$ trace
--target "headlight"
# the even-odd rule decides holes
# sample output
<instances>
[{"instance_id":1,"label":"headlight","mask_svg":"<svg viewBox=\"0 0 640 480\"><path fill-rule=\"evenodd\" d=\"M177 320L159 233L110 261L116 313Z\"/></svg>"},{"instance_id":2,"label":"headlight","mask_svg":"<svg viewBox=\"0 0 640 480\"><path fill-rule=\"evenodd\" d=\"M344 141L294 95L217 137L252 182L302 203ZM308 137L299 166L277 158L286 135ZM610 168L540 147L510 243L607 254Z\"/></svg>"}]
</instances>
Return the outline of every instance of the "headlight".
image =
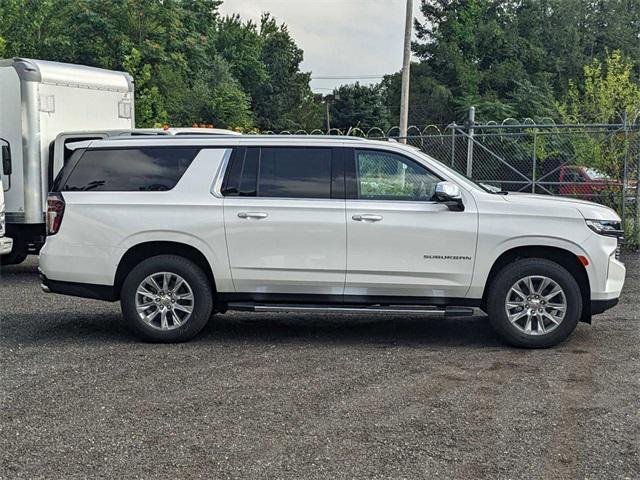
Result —
<instances>
[{"instance_id":1,"label":"headlight","mask_svg":"<svg viewBox=\"0 0 640 480\"><path fill-rule=\"evenodd\" d=\"M587 219L586 223L589 228L596 233L601 235L617 237L622 237L625 232L621 229L621 225L620 221L612 220L597 220Z\"/></svg>"}]
</instances>

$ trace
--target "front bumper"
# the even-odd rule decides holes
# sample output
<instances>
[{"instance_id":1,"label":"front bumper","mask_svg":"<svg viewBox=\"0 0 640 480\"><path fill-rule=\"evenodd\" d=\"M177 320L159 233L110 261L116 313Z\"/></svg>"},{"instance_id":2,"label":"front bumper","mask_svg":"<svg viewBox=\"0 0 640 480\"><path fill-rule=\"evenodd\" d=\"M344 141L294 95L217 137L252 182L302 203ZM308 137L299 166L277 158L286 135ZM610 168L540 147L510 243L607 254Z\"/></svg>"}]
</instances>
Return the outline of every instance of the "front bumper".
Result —
<instances>
[{"instance_id":1,"label":"front bumper","mask_svg":"<svg viewBox=\"0 0 640 480\"><path fill-rule=\"evenodd\" d=\"M616 298L608 300L591 300L591 314L594 315L602 313L617 305L619 301L619 298Z\"/></svg>"},{"instance_id":2,"label":"front bumper","mask_svg":"<svg viewBox=\"0 0 640 480\"><path fill-rule=\"evenodd\" d=\"M620 297L624 285L626 274L626 269L623 263L616 259L614 255L610 255L607 267L605 281L603 287L596 291L592 291L592 300L605 301L611 301Z\"/></svg>"},{"instance_id":3,"label":"front bumper","mask_svg":"<svg viewBox=\"0 0 640 480\"><path fill-rule=\"evenodd\" d=\"M4 255L8 254L12 251L13 241L11 238L7 237L0 237L0 255Z\"/></svg>"}]
</instances>

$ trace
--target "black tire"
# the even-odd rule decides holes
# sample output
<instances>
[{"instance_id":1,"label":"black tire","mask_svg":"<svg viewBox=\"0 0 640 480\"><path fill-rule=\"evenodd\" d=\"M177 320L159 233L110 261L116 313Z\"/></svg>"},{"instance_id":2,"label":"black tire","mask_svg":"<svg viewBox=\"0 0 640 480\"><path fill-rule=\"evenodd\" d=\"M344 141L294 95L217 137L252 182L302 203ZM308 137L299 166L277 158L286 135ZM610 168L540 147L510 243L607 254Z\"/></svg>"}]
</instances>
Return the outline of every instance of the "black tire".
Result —
<instances>
[{"instance_id":1,"label":"black tire","mask_svg":"<svg viewBox=\"0 0 640 480\"><path fill-rule=\"evenodd\" d=\"M121 307L124 318L128 325L138 337L146 341L165 343L171 343L187 341L197 335L207 323L211 315L213 307L213 296L211 286L206 274L193 262L183 257L172 255L159 255L145 260L134 267L127 276L122 286L121 293ZM136 292L140 284L149 276L159 272L168 272L176 274L183 278L189 285L193 294L193 310L189 318L180 326L172 330L162 330L152 327L141 318L136 309Z\"/></svg>"},{"instance_id":2,"label":"black tire","mask_svg":"<svg viewBox=\"0 0 640 480\"><path fill-rule=\"evenodd\" d=\"M539 258L529 258L516 261L503 268L496 276L489 289L487 299L487 311L491 325L502 339L513 346L527 348L545 348L553 346L565 340L574 330L581 316L582 310L582 296L580 288L576 280L570 272L560 265L550 260ZM519 280L530 275L540 275L549 278L557 283L563 290L565 294L567 305L565 316L556 328L550 332L537 335L527 335L510 322L505 308L505 304L509 290Z\"/></svg>"},{"instance_id":3,"label":"black tire","mask_svg":"<svg viewBox=\"0 0 640 480\"><path fill-rule=\"evenodd\" d=\"M28 255L26 251L18 250L14 249L8 254L0 256L0 265L4 266L21 264L27 257Z\"/></svg>"}]
</instances>

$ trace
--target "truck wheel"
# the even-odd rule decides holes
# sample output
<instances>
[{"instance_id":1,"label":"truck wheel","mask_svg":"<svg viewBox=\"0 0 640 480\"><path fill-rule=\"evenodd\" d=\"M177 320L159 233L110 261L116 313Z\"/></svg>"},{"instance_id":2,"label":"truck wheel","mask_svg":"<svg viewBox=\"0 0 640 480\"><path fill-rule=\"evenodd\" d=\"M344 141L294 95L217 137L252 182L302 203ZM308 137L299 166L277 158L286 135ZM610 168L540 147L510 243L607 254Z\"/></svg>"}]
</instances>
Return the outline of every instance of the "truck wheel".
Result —
<instances>
[{"instance_id":1,"label":"truck wheel","mask_svg":"<svg viewBox=\"0 0 640 480\"><path fill-rule=\"evenodd\" d=\"M124 281L121 291L121 306L123 315L130 328L143 340L154 342L179 342L189 340L199 333L209 320L213 306L211 285L205 273L193 262L183 257L171 255L160 255L144 260L133 268Z\"/></svg>"},{"instance_id":2,"label":"truck wheel","mask_svg":"<svg viewBox=\"0 0 640 480\"><path fill-rule=\"evenodd\" d=\"M516 261L505 267L497 274L488 292L487 311L490 322L498 334L508 343L514 346L529 348L546 348L557 344L566 339L575 329L582 312L582 295L577 281L564 267L552 261L539 258L530 258Z\"/></svg>"},{"instance_id":3,"label":"truck wheel","mask_svg":"<svg viewBox=\"0 0 640 480\"><path fill-rule=\"evenodd\" d=\"M14 244L14 247L11 252L5 255L0 256L0 265L6 266L9 265L16 265L22 263L26 259L28 255L26 251L16 249Z\"/></svg>"}]
</instances>

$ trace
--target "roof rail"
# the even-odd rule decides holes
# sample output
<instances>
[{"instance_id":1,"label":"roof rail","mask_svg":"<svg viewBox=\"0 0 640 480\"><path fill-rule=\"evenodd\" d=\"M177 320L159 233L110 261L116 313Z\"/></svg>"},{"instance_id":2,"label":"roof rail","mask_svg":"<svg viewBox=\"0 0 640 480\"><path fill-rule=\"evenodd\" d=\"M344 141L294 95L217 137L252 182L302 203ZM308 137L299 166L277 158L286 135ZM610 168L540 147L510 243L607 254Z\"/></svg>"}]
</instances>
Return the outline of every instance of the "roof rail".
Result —
<instances>
[{"instance_id":1,"label":"roof rail","mask_svg":"<svg viewBox=\"0 0 640 480\"><path fill-rule=\"evenodd\" d=\"M368 138L347 136L327 135L299 135L277 134L279 135L260 134L256 135L252 134L245 135L229 134L200 134L194 133L175 135L169 135L155 132L143 133L135 132L131 134L121 134L108 137L102 140L107 140L112 141L116 140L121 141L140 139L164 139L168 140L173 139L206 139L227 138L238 139L242 138L247 139L265 139L292 138L303 140L307 139L322 140L350 140L367 142L373 140Z\"/></svg>"}]
</instances>

